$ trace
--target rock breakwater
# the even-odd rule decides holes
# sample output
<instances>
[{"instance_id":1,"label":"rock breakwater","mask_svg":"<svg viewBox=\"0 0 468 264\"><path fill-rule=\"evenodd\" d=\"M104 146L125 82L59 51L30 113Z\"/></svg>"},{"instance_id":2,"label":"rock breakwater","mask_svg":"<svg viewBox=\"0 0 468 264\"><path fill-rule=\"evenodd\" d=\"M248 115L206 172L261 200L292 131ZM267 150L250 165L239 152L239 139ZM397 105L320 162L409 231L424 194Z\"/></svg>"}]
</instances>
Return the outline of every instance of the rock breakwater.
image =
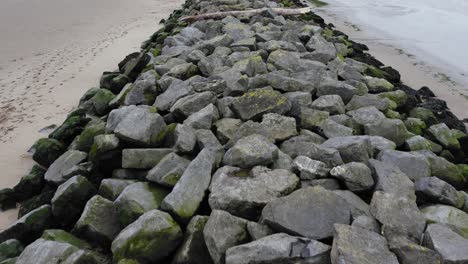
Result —
<instances>
[{"instance_id":1,"label":"rock breakwater","mask_svg":"<svg viewBox=\"0 0 468 264\"><path fill-rule=\"evenodd\" d=\"M0 201L4 209L20 203L19 219L0 234L0 263L224 263L231 264L254 263L464 263L468 261L468 195L466 191L468 176L468 138L465 127L428 88L414 90L400 82L398 71L383 65L368 53L364 45L354 42L312 13L285 17L268 9L257 15L201 20L188 25L181 17L227 11L285 7L302 7L302 3L234 0L196 1L188 0L182 9L174 12L161 29L142 45L142 51L128 55L118 66L119 70L103 73L99 88L91 88L82 98L79 105L56 130L33 146L36 165L14 188L1 190Z\"/></svg>"}]
</instances>

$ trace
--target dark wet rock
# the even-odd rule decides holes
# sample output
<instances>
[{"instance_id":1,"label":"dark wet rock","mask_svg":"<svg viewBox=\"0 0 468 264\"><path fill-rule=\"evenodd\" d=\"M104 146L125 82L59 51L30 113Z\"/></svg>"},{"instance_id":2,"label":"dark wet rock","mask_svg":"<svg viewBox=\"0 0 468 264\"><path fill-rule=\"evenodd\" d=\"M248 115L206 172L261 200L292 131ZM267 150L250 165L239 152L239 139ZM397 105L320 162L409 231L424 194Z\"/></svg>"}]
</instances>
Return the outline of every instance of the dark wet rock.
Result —
<instances>
[{"instance_id":1,"label":"dark wet rock","mask_svg":"<svg viewBox=\"0 0 468 264\"><path fill-rule=\"evenodd\" d=\"M49 166L59 157L65 152L65 145L59 141L54 139L42 138L35 142L35 144L31 147L34 151L33 160L45 167Z\"/></svg>"},{"instance_id":2,"label":"dark wet rock","mask_svg":"<svg viewBox=\"0 0 468 264\"><path fill-rule=\"evenodd\" d=\"M267 204L262 213L262 220L274 230L316 239L330 238L333 234L333 225L337 223L350 224L350 209L346 201L332 192L319 187L311 187L298 190L287 196L275 200ZM315 225L307 224L311 222Z\"/></svg>"},{"instance_id":3,"label":"dark wet rock","mask_svg":"<svg viewBox=\"0 0 468 264\"><path fill-rule=\"evenodd\" d=\"M14 239L9 239L0 244L0 263L5 260L7 259L14 258L20 255L23 250L23 246L18 240Z\"/></svg>"},{"instance_id":4,"label":"dark wet rock","mask_svg":"<svg viewBox=\"0 0 468 264\"><path fill-rule=\"evenodd\" d=\"M19 201L23 201L32 197L40 193L43 187L44 183L44 175L46 171L38 165L34 165L28 175L23 176L18 184L13 187L14 192L9 195L5 193L6 196L11 196L14 200Z\"/></svg>"},{"instance_id":5,"label":"dark wet rock","mask_svg":"<svg viewBox=\"0 0 468 264\"><path fill-rule=\"evenodd\" d=\"M291 263L295 262L300 263L330 263L330 257L329 255L331 247L327 245L311 239L291 236L283 233L268 236L246 244L233 247L227 250L226 257L226 264L249 264L272 263L280 263L282 262Z\"/></svg>"},{"instance_id":6,"label":"dark wet rock","mask_svg":"<svg viewBox=\"0 0 468 264\"><path fill-rule=\"evenodd\" d=\"M264 206L276 198L289 194L297 187L299 180L295 174L285 170L271 170L265 167L255 167L250 172L234 167L221 167L214 175L210 187L209 204L212 209L217 209L226 211L234 215L248 219L257 220Z\"/></svg>"},{"instance_id":7,"label":"dark wet rock","mask_svg":"<svg viewBox=\"0 0 468 264\"><path fill-rule=\"evenodd\" d=\"M183 242L177 251L172 261L173 264L208 264L213 263L208 251L205 241L203 233L204 228L208 220L208 216L201 216L197 215L199 216L194 216L187 226Z\"/></svg>"},{"instance_id":8,"label":"dark wet rock","mask_svg":"<svg viewBox=\"0 0 468 264\"><path fill-rule=\"evenodd\" d=\"M85 117L84 113L77 111L76 114L70 114L67 118L62 125L55 129L49 136L49 138L57 140L66 144L70 144L77 135L79 135L90 120L90 118Z\"/></svg>"}]
</instances>

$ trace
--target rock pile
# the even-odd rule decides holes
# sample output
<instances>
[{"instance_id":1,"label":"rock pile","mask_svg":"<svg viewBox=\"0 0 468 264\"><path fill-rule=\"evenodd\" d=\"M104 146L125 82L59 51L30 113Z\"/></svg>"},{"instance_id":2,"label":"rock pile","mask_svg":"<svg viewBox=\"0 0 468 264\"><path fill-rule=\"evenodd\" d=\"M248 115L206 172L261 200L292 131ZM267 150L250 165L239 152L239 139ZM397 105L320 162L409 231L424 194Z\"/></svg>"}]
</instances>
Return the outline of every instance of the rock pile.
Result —
<instances>
[{"instance_id":1,"label":"rock pile","mask_svg":"<svg viewBox=\"0 0 468 264\"><path fill-rule=\"evenodd\" d=\"M426 88L416 91L401 83L398 72L382 64L366 52L366 46L352 41L313 13L284 17L267 10L260 15L199 21L189 25L178 21L181 16L223 11L301 5L290 1L274 2L266 0L188 0L182 10L175 11L162 28L143 44L142 52L128 55L120 64L118 71L103 73L99 88L92 88L82 97L80 104L54 132L34 145L36 166L13 189L1 190L0 201L4 209L20 201L19 220L0 233L0 263L171 263L175 264L354 263L468 263L468 196L466 192L468 173L468 138L464 125Z\"/></svg>"}]
</instances>

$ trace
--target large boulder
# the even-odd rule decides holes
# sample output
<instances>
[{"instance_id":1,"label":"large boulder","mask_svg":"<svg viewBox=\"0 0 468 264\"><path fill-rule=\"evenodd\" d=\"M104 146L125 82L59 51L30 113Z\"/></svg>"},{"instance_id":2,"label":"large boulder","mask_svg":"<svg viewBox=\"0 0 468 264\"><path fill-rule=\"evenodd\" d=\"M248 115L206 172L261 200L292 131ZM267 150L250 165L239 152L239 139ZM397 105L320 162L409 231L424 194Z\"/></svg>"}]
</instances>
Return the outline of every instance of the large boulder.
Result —
<instances>
[{"instance_id":1,"label":"large boulder","mask_svg":"<svg viewBox=\"0 0 468 264\"><path fill-rule=\"evenodd\" d=\"M188 166L175 186L170 194L166 196L161 205L161 208L184 220L189 220L195 213L198 210L208 188L211 180L211 173L215 168L219 159L219 154L216 150L210 149L203 149L193 161Z\"/></svg>"},{"instance_id":2,"label":"large boulder","mask_svg":"<svg viewBox=\"0 0 468 264\"><path fill-rule=\"evenodd\" d=\"M402 196L407 197L414 200L416 199L414 187L414 183L410 180L408 176L402 172L399 168L389 164L380 161L374 160L370 160L369 163L371 169L375 180L375 191L382 191L386 193L395 194Z\"/></svg>"},{"instance_id":3,"label":"large boulder","mask_svg":"<svg viewBox=\"0 0 468 264\"><path fill-rule=\"evenodd\" d=\"M311 239L300 237L291 236L284 233L277 233L246 244L233 247L227 250L226 255L226 264L251 264L274 263L330 263L330 246Z\"/></svg>"},{"instance_id":4,"label":"large boulder","mask_svg":"<svg viewBox=\"0 0 468 264\"><path fill-rule=\"evenodd\" d=\"M243 244L249 241L249 235L247 231L247 220L233 216L225 211L217 210L213 210L203 230L204 237L210 256L215 264L225 264L225 254L228 249L238 245Z\"/></svg>"},{"instance_id":5,"label":"large boulder","mask_svg":"<svg viewBox=\"0 0 468 264\"><path fill-rule=\"evenodd\" d=\"M351 264L372 264L376 263L397 264L399 263L396 256L390 251L387 242L384 237L380 236L379 234L362 228L344 225L342 224L336 224L334 230L334 238L331 253L331 260L332 264L348 263Z\"/></svg>"},{"instance_id":6,"label":"large boulder","mask_svg":"<svg viewBox=\"0 0 468 264\"><path fill-rule=\"evenodd\" d=\"M279 197L289 194L297 187L299 180L296 175L286 170L271 170L265 167L255 167L250 172L234 167L221 167L214 175L210 187L209 204L212 209L217 209L226 211L234 215L248 219L258 219L264 206Z\"/></svg>"},{"instance_id":7,"label":"large boulder","mask_svg":"<svg viewBox=\"0 0 468 264\"><path fill-rule=\"evenodd\" d=\"M52 211L53 215L59 219L61 219L60 224L66 226L72 223L78 219L81 214L86 203L97 191L95 187L83 176L74 176L58 187L56 192L53 197L51 201L52 207Z\"/></svg>"},{"instance_id":8,"label":"large boulder","mask_svg":"<svg viewBox=\"0 0 468 264\"><path fill-rule=\"evenodd\" d=\"M109 245L121 230L115 205L110 201L98 195L96 195L88 201L81 216L74 226L74 232L87 239L94 242L100 243L104 245Z\"/></svg>"},{"instance_id":9,"label":"large boulder","mask_svg":"<svg viewBox=\"0 0 468 264\"><path fill-rule=\"evenodd\" d=\"M147 212L141 216L134 222L121 231L112 243L111 249L116 263L123 259L133 259L143 263L154 263L170 255L179 245L182 242L183 236L182 230L169 214L158 210L153 210Z\"/></svg>"},{"instance_id":10,"label":"large boulder","mask_svg":"<svg viewBox=\"0 0 468 264\"><path fill-rule=\"evenodd\" d=\"M113 133L122 140L131 143L143 146L157 146L163 140L166 129L166 125L163 118L158 114L152 108L144 106L127 106L112 111L109 115L106 126L106 133Z\"/></svg>"},{"instance_id":11,"label":"large boulder","mask_svg":"<svg viewBox=\"0 0 468 264\"><path fill-rule=\"evenodd\" d=\"M468 263L468 239L464 238L446 226L438 224L430 224L426 230L424 237L423 244L427 247L433 249L439 253L443 259L443 263L455 264L462 263Z\"/></svg>"},{"instance_id":12,"label":"large boulder","mask_svg":"<svg viewBox=\"0 0 468 264\"><path fill-rule=\"evenodd\" d=\"M146 212L160 207L162 201L167 195L169 191L161 187L142 182L137 182L126 187L114 202L120 223L124 227L136 220L140 216Z\"/></svg>"},{"instance_id":13,"label":"large boulder","mask_svg":"<svg viewBox=\"0 0 468 264\"><path fill-rule=\"evenodd\" d=\"M266 138L260 135L254 134L238 140L236 144L226 152L223 161L224 164L232 166L238 166L242 168L249 168L253 167L257 165L268 165L274 162L278 155L278 148Z\"/></svg>"},{"instance_id":14,"label":"large boulder","mask_svg":"<svg viewBox=\"0 0 468 264\"><path fill-rule=\"evenodd\" d=\"M62 155L54 161L45 174L45 180L57 185L59 185L68 180L67 176L70 169L76 165L86 160L87 156L87 153L79 151L73 150L69 150Z\"/></svg>"},{"instance_id":15,"label":"large boulder","mask_svg":"<svg viewBox=\"0 0 468 264\"><path fill-rule=\"evenodd\" d=\"M267 204L262 212L262 220L274 230L302 236L314 239L323 239L332 237L333 233L333 225L336 223L349 224L351 217L350 208L346 201L331 191L326 190L321 187L311 187L298 190L287 196L279 198Z\"/></svg>"}]
</instances>

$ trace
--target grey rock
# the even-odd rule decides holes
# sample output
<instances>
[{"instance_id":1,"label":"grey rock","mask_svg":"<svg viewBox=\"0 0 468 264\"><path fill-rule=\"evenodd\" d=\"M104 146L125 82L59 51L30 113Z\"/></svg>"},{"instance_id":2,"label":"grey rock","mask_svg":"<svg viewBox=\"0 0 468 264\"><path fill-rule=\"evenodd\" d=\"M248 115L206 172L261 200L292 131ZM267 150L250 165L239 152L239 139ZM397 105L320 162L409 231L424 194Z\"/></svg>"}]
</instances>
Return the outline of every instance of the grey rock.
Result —
<instances>
[{"instance_id":1,"label":"grey rock","mask_svg":"<svg viewBox=\"0 0 468 264\"><path fill-rule=\"evenodd\" d=\"M243 218L257 220L263 207L268 203L279 197L289 194L297 187L299 180L295 174L285 170L271 170L265 167L256 167L251 170L250 173L239 168L231 167L221 167L214 175L209 189L210 193L208 201L212 209L224 210L232 214Z\"/></svg>"},{"instance_id":2,"label":"grey rock","mask_svg":"<svg viewBox=\"0 0 468 264\"><path fill-rule=\"evenodd\" d=\"M242 124L242 121L238 119L228 118L224 118L219 120L215 123L216 130L216 134L217 138L222 142L220 143L225 143L235 137L238 132L238 130Z\"/></svg>"},{"instance_id":3,"label":"grey rock","mask_svg":"<svg viewBox=\"0 0 468 264\"><path fill-rule=\"evenodd\" d=\"M126 187L136 182L135 180L115 179L103 179L101 182L98 192L99 195L109 200L114 201Z\"/></svg>"},{"instance_id":4,"label":"grey rock","mask_svg":"<svg viewBox=\"0 0 468 264\"><path fill-rule=\"evenodd\" d=\"M344 263L355 264L371 264L378 263L399 264L397 258L389 249L386 239L375 232L372 232L362 228L337 224L335 227L335 233L331 253L331 262L334 264Z\"/></svg>"},{"instance_id":5,"label":"grey rock","mask_svg":"<svg viewBox=\"0 0 468 264\"><path fill-rule=\"evenodd\" d=\"M174 153L170 153L163 158L156 166L149 171L146 177L147 180L153 182L157 183L163 186L172 187L175 185L182 175L190 162L189 160L178 155Z\"/></svg>"},{"instance_id":6,"label":"grey rock","mask_svg":"<svg viewBox=\"0 0 468 264\"><path fill-rule=\"evenodd\" d=\"M172 152L172 149L124 149L122 152L122 167L128 169L150 169L157 165L165 156Z\"/></svg>"},{"instance_id":7,"label":"grey rock","mask_svg":"<svg viewBox=\"0 0 468 264\"><path fill-rule=\"evenodd\" d=\"M190 127L179 124L177 124L177 125L174 132L175 141L174 148L177 152L184 153L191 153L193 150L195 146L196 142L196 138L195 131L191 128Z\"/></svg>"},{"instance_id":8,"label":"grey rock","mask_svg":"<svg viewBox=\"0 0 468 264\"><path fill-rule=\"evenodd\" d=\"M418 153L426 157L430 164L431 175L439 178L443 180L457 188L464 186L466 181L459 167L456 165L446 160L445 158L437 156L433 153L429 151L418 151Z\"/></svg>"},{"instance_id":9,"label":"grey rock","mask_svg":"<svg viewBox=\"0 0 468 264\"><path fill-rule=\"evenodd\" d=\"M115 206L112 202L98 195L96 195L88 201L81 216L74 226L74 232L78 233L81 236L90 240L91 241L95 241L104 245L109 245L121 230Z\"/></svg>"},{"instance_id":10,"label":"grey rock","mask_svg":"<svg viewBox=\"0 0 468 264\"><path fill-rule=\"evenodd\" d=\"M243 219L233 216L225 211L217 210L213 210L203 231L206 244L211 257L215 264L224 264L226 251L231 248L240 244L243 244L249 241L249 236L247 230L247 221Z\"/></svg>"},{"instance_id":11,"label":"grey rock","mask_svg":"<svg viewBox=\"0 0 468 264\"><path fill-rule=\"evenodd\" d=\"M309 129L315 131L319 130L320 128L323 124L329 117L329 113L325 111L322 111L300 106L299 111L298 118L300 122L300 127L305 129Z\"/></svg>"},{"instance_id":12,"label":"grey rock","mask_svg":"<svg viewBox=\"0 0 468 264\"><path fill-rule=\"evenodd\" d=\"M299 172L300 174L300 178L303 180L308 180L320 178L325 178L328 176L330 169L324 162L313 160L305 156L299 156L294 159L293 164L293 168Z\"/></svg>"},{"instance_id":13,"label":"grey rock","mask_svg":"<svg viewBox=\"0 0 468 264\"><path fill-rule=\"evenodd\" d=\"M342 159L344 163L353 162L360 162L367 163L369 159L373 157L373 149L369 137L353 136L347 136L345 137L335 137L328 140L321 144L322 147L336 149L338 150Z\"/></svg>"},{"instance_id":14,"label":"grey rock","mask_svg":"<svg viewBox=\"0 0 468 264\"><path fill-rule=\"evenodd\" d=\"M291 157L281 151L278 151L278 157L271 167L274 169L284 169L290 171L294 170L293 169L293 161Z\"/></svg>"},{"instance_id":15,"label":"grey rock","mask_svg":"<svg viewBox=\"0 0 468 264\"><path fill-rule=\"evenodd\" d=\"M172 191L163 201L161 207L163 210L168 211L180 218L184 220L190 219L198 209L203 199L211 181L211 173L215 168L219 155L214 149L203 149L193 161L188 166L175 186Z\"/></svg>"},{"instance_id":16,"label":"grey rock","mask_svg":"<svg viewBox=\"0 0 468 264\"><path fill-rule=\"evenodd\" d=\"M427 247L433 249L439 253L443 259L443 263L448 263L453 264L464 263L468 262L468 239L464 238L453 231L449 228L445 226L438 224L430 224L425 233L423 244Z\"/></svg>"},{"instance_id":17,"label":"grey rock","mask_svg":"<svg viewBox=\"0 0 468 264\"><path fill-rule=\"evenodd\" d=\"M166 56L166 58L169 58L163 63L160 64L162 65L157 65L154 67L158 74L162 76L163 75L170 71L171 68L181 64L187 63L183 60L178 58L171 58ZM160 55L159 57L161 57Z\"/></svg>"},{"instance_id":18,"label":"grey rock","mask_svg":"<svg viewBox=\"0 0 468 264\"><path fill-rule=\"evenodd\" d=\"M120 146L120 142L118 138L113 134L105 134L103 135L98 135L94 137L93 144L91 147L91 151L89 153L89 160L95 162L101 159L104 159L113 152L118 150Z\"/></svg>"},{"instance_id":19,"label":"grey rock","mask_svg":"<svg viewBox=\"0 0 468 264\"><path fill-rule=\"evenodd\" d=\"M292 109L296 109L300 107L301 106L306 106L304 107L310 106L310 105L312 102L312 97L311 93L307 92L304 92L298 91L296 92L290 92L284 93L284 96L286 96L292 104Z\"/></svg>"},{"instance_id":20,"label":"grey rock","mask_svg":"<svg viewBox=\"0 0 468 264\"><path fill-rule=\"evenodd\" d=\"M211 103L214 103L216 99L216 95L212 92L201 92L203 93L198 93L186 96L180 99L171 107L170 111L179 116L183 117L187 117L192 114L202 109Z\"/></svg>"},{"instance_id":21,"label":"grey rock","mask_svg":"<svg viewBox=\"0 0 468 264\"><path fill-rule=\"evenodd\" d=\"M178 79L185 80L186 80L195 75L197 75L198 71L199 71L197 66L191 63L183 63L185 64L180 64L173 67L167 73L167 75Z\"/></svg>"},{"instance_id":22,"label":"grey rock","mask_svg":"<svg viewBox=\"0 0 468 264\"><path fill-rule=\"evenodd\" d=\"M254 222L248 222L247 227L248 232L252 240L257 240L267 236L273 235L274 231L266 225L261 224Z\"/></svg>"},{"instance_id":23,"label":"grey rock","mask_svg":"<svg viewBox=\"0 0 468 264\"><path fill-rule=\"evenodd\" d=\"M369 160L369 166L372 171L375 182L376 183L375 188L376 191L382 191L382 192L394 194L398 196L405 197L415 200L414 185L407 175L402 172L399 168L389 164L380 161L374 160Z\"/></svg>"},{"instance_id":24,"label":"grey rock","mask_svg":"<svg viewBox=\"0 0 468 264\"><path fill-rule=\"evenodd\" d=\"M371 214L382 224L382 233L388 238L398 235L407 236L418 241L421 237L424 231L426 222L423 215L418 208L415 201L395 194L376 191L373 196L370 207Z\"/></svg>"},{"instance_id":25,"label":"grey rock","mask_svg":"<svg viewBox=\"0 0 468 264\"><path fill-rule=\"evenodd\" d=\"M233 41L233 39L230 35L226 34L222 35L220 35L207 40L201 42L195 45L196 48L203 51L206 54L210 54L218 47L226 47L230 45Z\"/></svg>"},{"instance_id":26,"label":"grey rock","mask_svg":"<svg viewBox=\"0 0 468 264\"><path fill-rule=\"evenodd\" d=\"M468 227L468 214L461 210L451 206L445 205L436 204L434 205L427 206L421 209L421 211L424 215L424 217L428 223L437 223L441 224L446 225L460 231L466 238L466 231Z\"/></svg>"},{"instance_id":27,"label":"grey rock","mask_svg":"<svg viewBox=\"0 0 468 264\"><path fill-rule=\"evenodd\" d=\"M369 205L358 196L352 192L348 190L334 190L333 192L344 200L346 201L350 208L352 218L355 219L362 215L370 217L372 217Z\"/></svg>"},{"instance_id":28,"label":"grey rock","mask_svg":"<svg viewBox=\"0 0 468 264\"><path fill-rule=\"evenodd\" d=\"M442 263L441 256L435 251L415 243L407 238L399 236L401 237L396 237L389 240L390 250L395 253L402 264L415 264L438 263Z\"/></svg>"},{"instance_id":29,"label":"grey rock","mask_svg":"<svg viewBox=\"0 0 468 264\"><path fill-rule=\"evenodd\" d=\"M327 178L323 178L323 179L303 180L302 179L300 188L303 188L319 186L322 187L327 190L340 190L341 188L339 182L335 179Z\"/></svg>"},{"instance_id":30,"label":"grey rock","mask_svg":"<svg viewBox=\"0 0 468 264\"><path fill-rule=\"evenodd\" d=\"M358 92L356 88L348 84L329 78L324 78L318 87L317 92L317 96L330 95L339 95L345 104L349 102L352 98Z\"/></svg>"},{"instance_id":31,"label":"grey rock","mask_svg":"<svg viewBox=\"0 0 468 264\"><path fill-rule=\"evenodd\" d=\"M209 105L205 107L197 112L190 115L183 123L185 125L193 128L194 129L211 129L213 123L219 119L219 115L218 110L213 104L209 104Z\"/></svg>"},{"instance_id":32,"label":"grey rock","mask_svg":"<svg viewBox=\"0 0 468 264\"><path fill-rule=\"evenodd\" d=\"M269 137L279 141L285 140L293 136L297 135L296 122L294 118L288 117L273 113L263 115L263 119L261 123L268 131Z\"/></svg>"},{"instance_id":33,"label":"grey rock","mask_svg":"<svg viewBox=\"0 0 468 264\"><path fill-rule=\"evenodd\" d=\"M260 135L254 134L241 139L231 148L227 151L224 157L223 162L225 164L233 166L238 166L242 168L249 168L253 167L257 165L269 165L277 158L278 154L278 148L266 138Z\"/></svg>"},{"instance_id":34,"label":"grey rock","mask_svg":"<svg viewBox=\"0 0 468 264\"><path fill-rule=\"evenodd\" d=\"M151 108L145 107L128 106L111 111L108 118L106 126L106 133L114 133L119 139L143 146L155 146L159 144L161 139L160 136L165 131L166 125L163 118L159 114L152 112Z\"/></svg>"},{"instance_id":35,"label":"grey rock","mask_svg":"<svg viewBox=\"0 0 468 264\"><path fill-rule=\"evenodd\" d=\"M313 35L307 43L306 46L307 50L312 52L312 58L321 62L325 63L337 57L337 54L336 49L333 44L333 43L327 41L321 36L317 34L318 35Z\"/></svg>"},{"instance_id":36,"label":"grey rock","mask_svg":"<svg viewBox=\"0 0 468 264\"><path fill-rule=\"evenodd\" d=\"M203 233L204 228L208 220L208 216L194 216L189 223L186 230L184 237L184 241L176 252L174 257L172 261L173 264L209 264L213 263L208 251L205 241Z\"/></svg>"},{"instance_id":37,"label":"grey rock","mask_svg":"<svg viewBox=\"0 0 468 264\"><path fill-rule=\"evenodd\" d=\"M344 165L338 166L333 168L330 172L331 175L343 181L347 188L352 191L363 191L371 189L374 185L374 180L372 176L371 170L363 163L356 162L352 162Z\"/></svg>"},{"instance_id":38,"label":"grey rock","mask_svg":"<svg viewBox=\"0 0 468 264\"><path fill-rule=\"evenodd\" d=\"M351 116L358 124L362 125L366 125L379 124L383 120L386 118L385 115L376 108L374 106L370 106L368 107L364 107L356 109L357 110L349 111L347 114Z\"/></svg>"},{"instance_id":39,"label":"grey rock","mask_svg":"<svg viewBox=\"0 0 468 264\"><path fill-rule=\"evenodd\" d=\"M87 153L79 151L73 150L69 150L63 154L51 164L44 176L45 180L57 185L61 184L67 180L66 175L68 170L69 170L74 166L81 163L87 159Z\"/></svg>"},{"instance_id":40,"label":"grey rock","mask_svg":"<svg viewBox=\"0 0 468 264\"><path fill-rule=\"evenodd\" d=\"M246 244L233 247L227 250L226 255L226 264L249 264L272 263L330 263L330 256L329 256L331 247L327 245L311 239L291 236L283 233L274 234Z\"/></svg>"},{"instance_id":41,"label":"grey rock","mask_svg":"<svg viewBox=\"0 0 468 264\"><path fill-rule=\"evenodd\" d=\"M345 111L345 107L343 101L340 96L336 95L325 95L316 99L316 100L312 102L311 107L315 109L329 112L331 115L338 114L343 114L347 111Z\"/></svg>"},{"instance_id":42,"label":"grey rock","mask_svg":"<svg viewBox=\"0 0 468 264\"><path fill-rule=\"evenodd\" d=\"M226 23L223 28L223 32L229 35L234 41L238 41L249 38L254 36L255 33L251 30L250 26L245 24L239 23Z\"/></svg>"},{"instance_id":43,"label":"grey rock","mask_svg":"<svg viewBox=\"0 0 468 264\"><path fill-rule=\"evenodd\" d=\"M154 105L158 110L165 111L169 110L174 103L181 98L182 98L193 93L193 88L185 82L178 82L174 81L164 92L157 96Z\"/></svg>"},{"instance_id":44,"label":"grey rock","mask_svg":"<svg viewBox=\"0 0 468 264\"><path fill-rule=\"evenodd\" d=\"M124 105L139 105L143 104L145 105L149 105L153 103L156 97L157 92L156 83L156 79L157 73L153 70L149 71L141 74L139 78L134 82L133 86L127 93L124 100Z\"/></svg>"},{"instance_id":45,"label":"grey rock","mask_svg":"<svg viewBox=\"0 0 468 264\"><path fill-rule=\"evenodd\" d=\"M456 190L453 186L441 180L436 177L426 177L418 179L415 183L415 187L416 193L418 200L428 202L438 203L450 205L458 208L462 208L465 202L464 195Z\"/></svg>"},{"instance_id":46,"label":"grey rock","mask_svg":"<svg viewBox=\"0 0 468 264\"><path fill-rule=\"evenodd\" d=\"M225 65L226 58L216 54L213 54L200 60L199 64L198 62L198 66L200 69L201 73L205 76L210 76L219 72L221 68Z\"/></svg>"},{"instance_id":47,"label":"grey rock","mask_svg":"<svg viewBox=\"0 0 468 264\"><path fill-rule=\"evenodd\" d=\"M409 150L410 151L427 150L434 151L433 144L431 141L421 136L417 135L407 139L405 142L405 149Z\"/></svg>"},{"instance_id":48,"label":"grey rock","mask_svg":"<svg viewBox=\"0 0 468 264\"><path fill-rule=\"evenodd\" d=\"M353 129L346 126L340 124L332 120L328 119L322 123L320 127L321 130L323 135L328 138L344 137L351 136L355 133Z\"/></svg>"},{"instance_id":49,"label":"grey rock","mask_svg":"<svg viewBox=\"0 0 468 264\"><path fill-rule=\"evenodd\" d=\"M346 109L349 111L356 110L362 108L373 107L381 111L386 111L390 106L389 100L385 98L379 98L378 96L371 94L367 94L365 95L356 95L350 100L346 106Z\"/></svg>"},{"instance_id":50,"label":"grey rock","mask_svg":"<svg viewBox=\"0 0 468 264\"><path fill-rule=\"evenodd\" d=\"M315 160L321 161L325 163L331 167L337 166L343 164L343 161L338 150L330 148L324 147L309 141L297 140L297 138L293 138L284 142L280 146L280 150L291 157L291 158L295 158L299 156L305 156Z\"/></svg>"},{"instance_id":51,"label":"grey rock","mask_svg":"<svg viewBox=\"0 0 468 264\"><path fill-rule=\"evenodd\" d=\"M15 262L21 264L35 263L40 264L49 264L72 263L84 263L97 264L98 259L92 254L88 251L78 248L68 243L59 242L42 239L38 239L27 247L25 249Z\"/></svg>"},{"instance_id":52,"label":"grey rock","mask_svg":"<svg viewBox=\"0 0 468 264\"><path fill-rule=\"evenodd\" d=\"M171 254L183 240L183 233L179 226L172 218L169 214L158 210L152 210L143 215L136 221L128 226L120 232L113 242L111 248L115 262L117 262L123 259L133 259L143 263L153 263L158 261Z\"/></svg>"},{"instance_id":53,"label":"grey rock","mask_svg":"<svg viewBox=\"0 0 468 264\"><path fill-rule=\"evenodd\" d=\"M360 215L353 220L352 225L353 227L357 227L380 234L380 225L373 217L364 215Z\"/></svg>"},{"instance_id":54,"label":"grey rock","mask_svg":"<svg viewBox=\"0 0 468 264\"><path fill-rule=\"evenodd\" d=\"M210 148L217 149L221 149L222 147L221 143L219 141L211 130L204 129L200 129L195 131L196 138L199 149Z\"/></svg>"},{"instance_id":55,"label":"grey rock","mask_svg":"<svg viewBox=\"0 0 468 264\"><path fill-rule=\"evenodd\" d=\"M272 113L283 114L290 110L291 104L287 98L277 91L270 89L258 89L256 90L249 91L240 97L238 97L234 100L232 105L232 109L242 120L246 120L258 118L264 114L268 113Z\"/></svg>"},{"instance_id":56,"label":"grey rock","mask_svg":"<svg viewBox=\"0 0 468 264\"><path fill-rule=\"evenodd\" d=\"M115 207L118 215L118 219L123 228L133 222L146 212L160 207L162 201L167 195L169 191L160 187L151 185L143 182L137 182L126 187L114 202Z\"/></svg>"},{"instance_id":57,"label":"grey rock","mask_svg":"<svg viewBox=\"0 0 468 264\"><path fill-rule=\"evenodd\" d=\"M429 177L431 174L430 167L429 163L425 157L414 153L392 150L385 150L379 153L378 158L381 161L397 167L404 173L412 180L415 181L421 178L425 177Z\"/></svg>"},{"instance_id":58,"label":"grey rock","mask_svg":"<svg viewBox=\"0 0 468 264\"><path fill-rule=\"evenodd\" d=\"M66 225L71 223L79 218L86 203L97 191L95 187L83 176L74 176L58 187L51 201L52 207L52 214L56 217L61 219L61 224Z\"/></svg>"},{"instance_id":59,"label":"grey rock","mask_svg":"<svg viewBox=\"0 0 468 264\"><path fill-rule=\"evenodd\" d=\"M365 131L367 135L374 136L381 136L390 140L394 142L398 146L402 146L405 142L405 140L409 137L409 133L406 128L403 122L399 119L382 119L380 123L374 124L369 124L365 125Z\"/></svg>"},{"instance_id":60,"label":"grey rock","mask_svg":"<svg viewBox=\"0 0 468 264\"><path fill-rule=\"evenodd\" d=\"M314 239L322 239L331 237L333 234L333 225L337 223L350 224L350 209L346 201L332 192L319 187L310 187L298 190L287 196L279 198L267 204L262 212L262 220L276 231L286 232L291 234L295 234Z\"/></svg>"},{"instance_id":61,"label":"grey rock","mask_svg":"<svg viewBox=\"0 0 468 264\"><path fill-rule=\"evenodd\" d=\"M455 135L445 123L440 123L442 124L438 124L430 126L427 131L430 136L437 140L440 144L446 148L451 149L460 149L460 144L456 136Z\"/></svg>"}]
</instances>

